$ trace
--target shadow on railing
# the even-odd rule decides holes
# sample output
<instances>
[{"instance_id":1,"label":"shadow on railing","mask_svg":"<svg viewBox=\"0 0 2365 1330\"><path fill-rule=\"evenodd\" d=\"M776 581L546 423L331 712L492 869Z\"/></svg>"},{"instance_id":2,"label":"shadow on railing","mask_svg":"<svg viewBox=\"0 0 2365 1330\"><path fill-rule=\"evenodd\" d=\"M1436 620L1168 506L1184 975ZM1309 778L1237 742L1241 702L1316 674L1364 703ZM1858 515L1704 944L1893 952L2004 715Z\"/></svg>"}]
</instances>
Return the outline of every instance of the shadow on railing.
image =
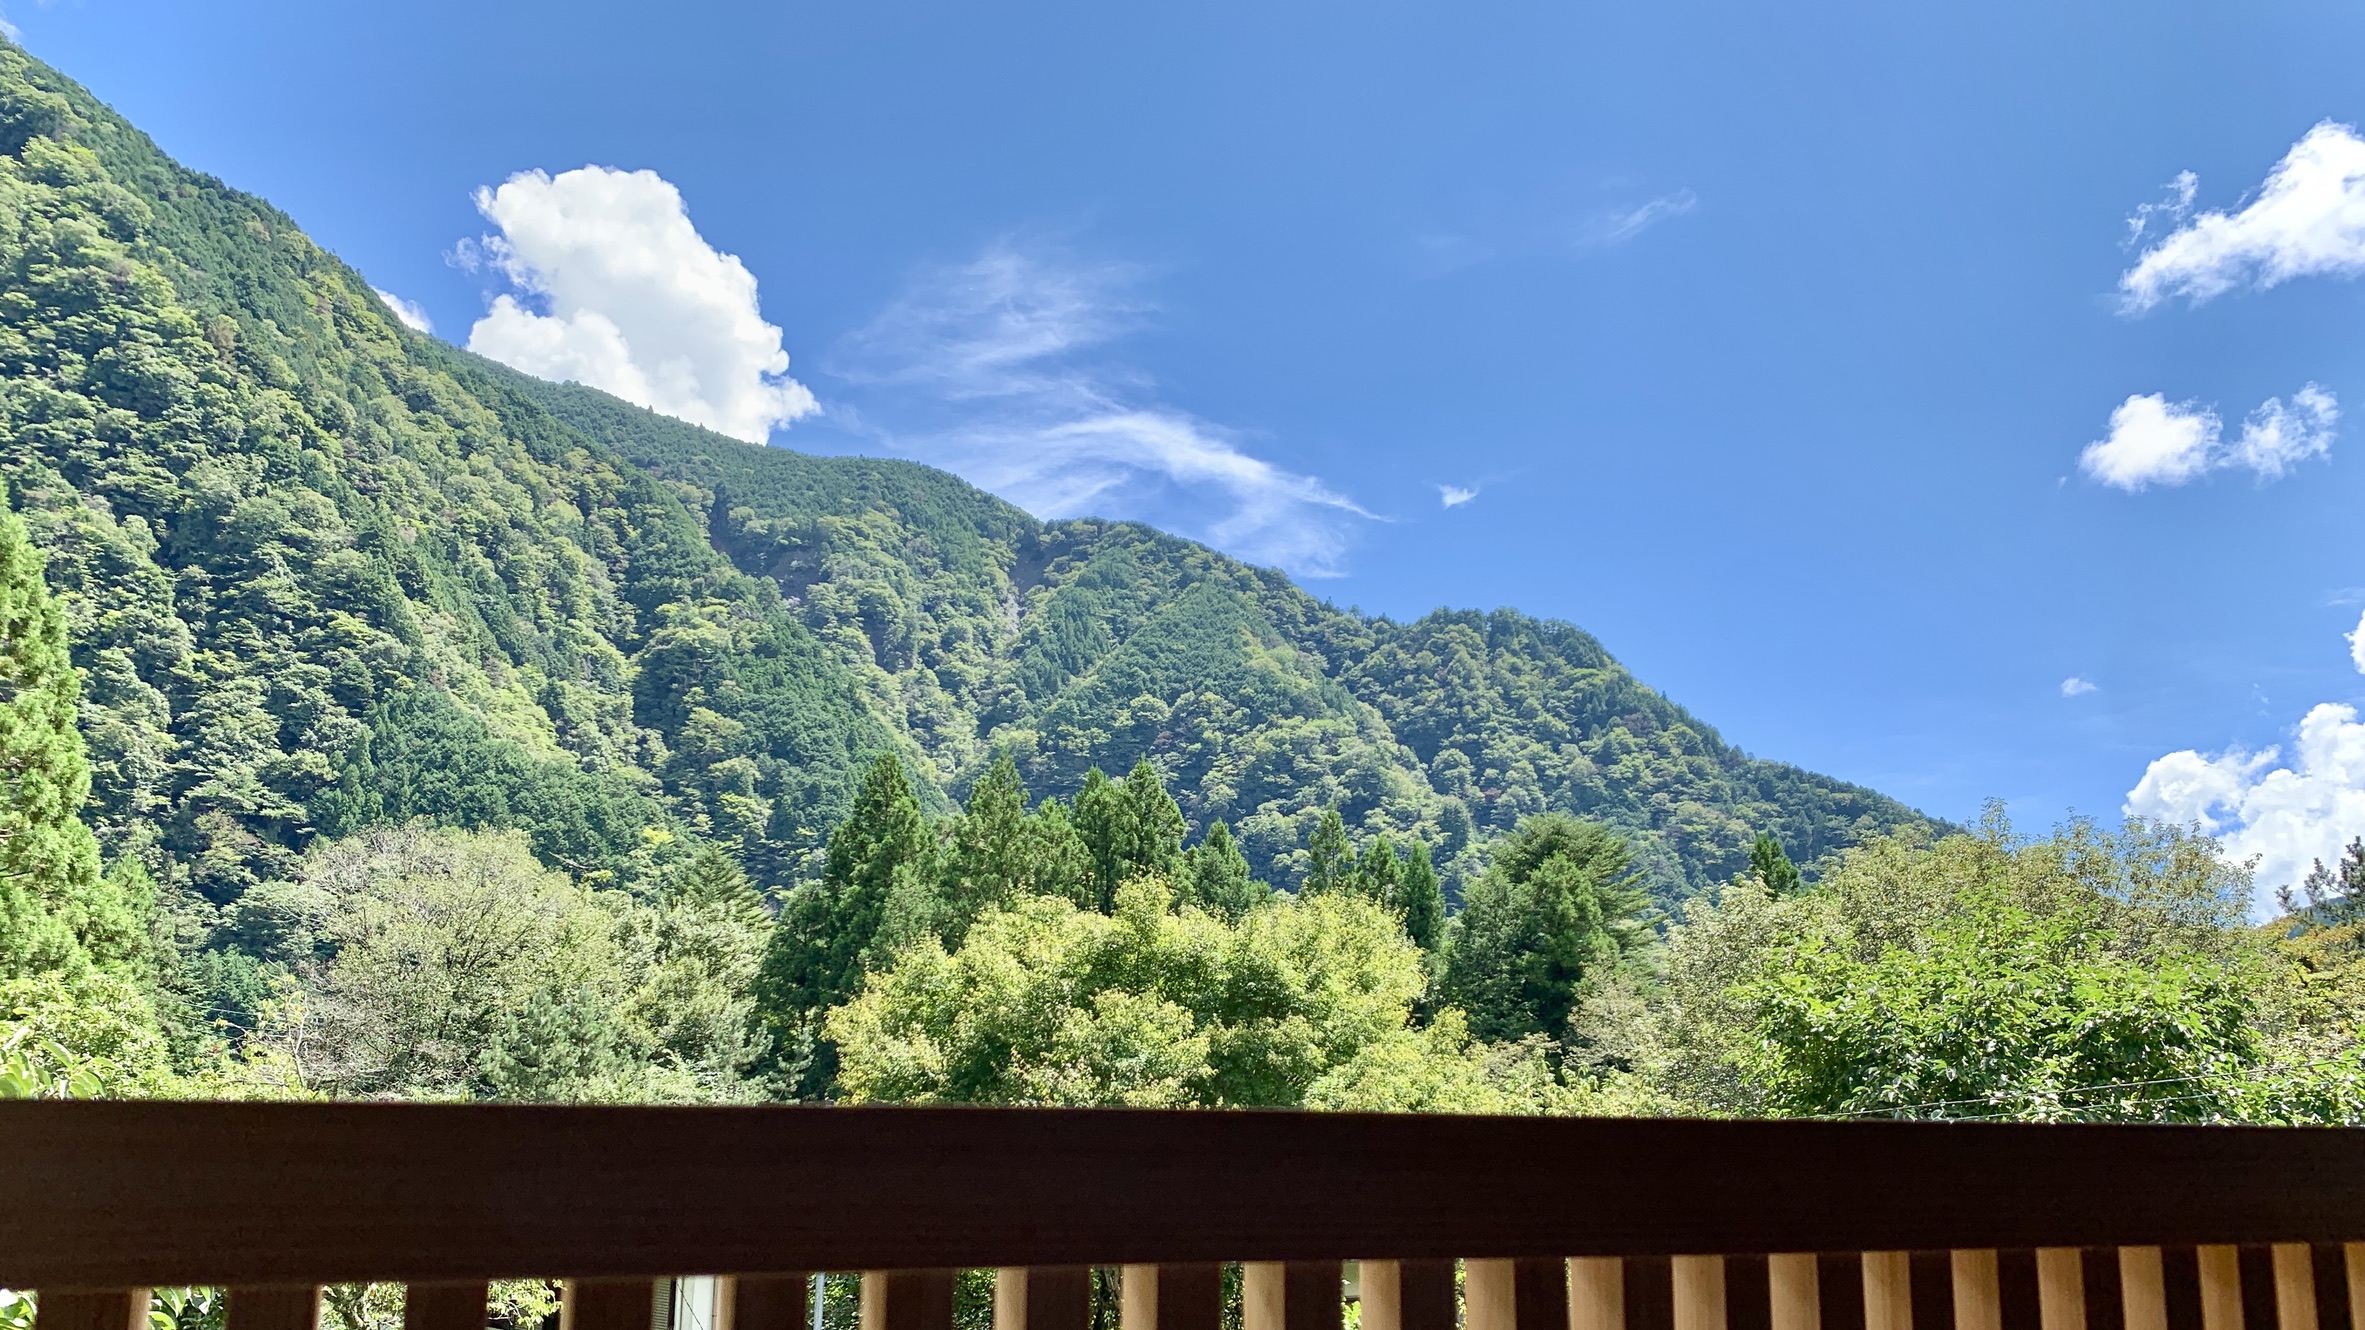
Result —
<instances>
[{"instance_id":1,"label":"shadow on railing","mask_svg":"<svg viewBox=\"0 0 2365 1330\"><path fill-rule=\"evenodd\" d=\"M862 1330L949 1330L954 1271L995 1269L995 1330L1087 1330L1094 1267L1120 1267L1121 1330L1221 1330L1223 1262L1242 1262L1242 1330L1340 1330L1343 1261L1356 1260L1360 1330L2020 1330L2365 1330L2365 1162L2365 1129L1529 1119L1248 1112L919 1108L701 1108L0 1102L0 1286L39 1289L38 1330L145 1330L149 1286L228 1286L230 1330L312 1330L323 1284L406 1283L406 1330L481 1330L491 1278L564 1279L563 1330L645 1330L662 1321L661 1279L714 1273L711 1330L806 1330L811 1270L862 1271Z\"/></svg>"}]
</instances>

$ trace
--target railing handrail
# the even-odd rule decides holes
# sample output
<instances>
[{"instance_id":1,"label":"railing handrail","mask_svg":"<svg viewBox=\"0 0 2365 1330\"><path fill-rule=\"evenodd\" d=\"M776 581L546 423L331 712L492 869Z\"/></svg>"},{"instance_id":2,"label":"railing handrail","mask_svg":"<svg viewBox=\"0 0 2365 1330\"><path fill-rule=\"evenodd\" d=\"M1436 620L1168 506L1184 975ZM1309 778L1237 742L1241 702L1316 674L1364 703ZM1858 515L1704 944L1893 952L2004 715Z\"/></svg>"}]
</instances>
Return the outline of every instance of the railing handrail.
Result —
<instances>
[{"instance_id":1,"label":"railing handrail","mask_svg":"<svg viewBox=\"0 0 2365 1330\"><path fill-rule=\"evenodd\" d=\"M14 1101L0 1110L0 1284L19 1288L458 1280L539 1275L650 1277L683 1273L1325 1259L1622 1255L2346 1241L2365 1233L2365 1129L1510 1118L1315 1113L977 1108L658 1107Z\"/></svg>"}]
</instances>

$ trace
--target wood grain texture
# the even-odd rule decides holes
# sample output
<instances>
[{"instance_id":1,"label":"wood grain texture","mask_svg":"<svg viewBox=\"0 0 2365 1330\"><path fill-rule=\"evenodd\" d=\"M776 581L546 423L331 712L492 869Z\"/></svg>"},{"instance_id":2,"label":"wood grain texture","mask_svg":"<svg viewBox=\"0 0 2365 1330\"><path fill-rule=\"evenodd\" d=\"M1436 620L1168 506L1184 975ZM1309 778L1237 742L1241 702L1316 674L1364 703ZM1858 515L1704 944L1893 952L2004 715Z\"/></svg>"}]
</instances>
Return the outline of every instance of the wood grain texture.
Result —
<instances>
[{"instance_id":1,"label":"wood grain texture","mask_svg":"<svg viewBox=\"0 0 2365 1330\"><path fill-rule=\"evenodd\" d=\"M1861 1254L1861 1287L1865 1310L1865 1330L1914 1330L1911 1279L1911 1253L1903 1251L1866 1251Z\"/></svg>"},{"instance_id":2,"label":"wood grain texture","mask_svg":"<svg viewBox=\"0 0 2365 1330\"><path fill-rule=\"evenodd\" d=\"M1570 1330L1625 1330L1623 1260L1613 1257L1577 1257L1568 1261L1568 1319ZM1812 1325L1799 1330L1817 1330Z\"/></svg>"},{"instance_id":3,"label":"wood grain texture","mask_svg":"<svg viewBox=\"0 0 2365 1330\"><path fill-rule=\"evenodd\" d=\"M2119 1247L2117 1257L2124 1330L2169 1330L2165 1274L2161 1249L2155 1246Z\"/></svg>"},{"instance_id":4,"label":"wood grain texture","mask_svg":"<svg viewBox=\"0 0 2365 1330\"><path fill-rule=\"evenodd\" d=\"M2276 1297L2277 1330L2318 1330L2318 1321L2312 1249L2306 1244L2276 1244L2270 1249Z\"/></svg>"},{"instance_id":5,"label":"wood grain texture","mask_svg":"<svg viewBox=\"0 0 2365 1330\"><path fill-rule=\"evenodd\" d=\"M36 1307L35 1330L148 1330L151 1289L135 1288L90 1290L61 1288L41 1292Z\"/></svg>"},{"instance_id":6,"label":"wood grain texture","mask_svg":"<svg viewBox=\"0 0 2365 1330\"><path fill-rule=\"evenodd\" d=\"M1772 1330L1822 1330L1817 1257L1813 1254L1787 1253L1768 1257L1769 1303Z\"/></svg>"},{"instance_id":7,"label":"wood grain texture","mask_svg":"<svg viewBox=\"0 0 2365 1330\"><path fill-rule=\"evenodd\" d=\"M2001 1292L1996 1253L1989 1249L1953 1250L1949 1262L1949 1281L1955 1330L2002 1330Z\"/></svg>"},{"instance_id":8,"label":"wood grain texture","mask_svg":"<svg viewBox=\"0 0 2365 1330\"><path fill-rule=\"evenodd\" d=\"M2086 1330L2087 1321L2082 1250L2076 1248L2060 1247L2042 1247L2036 1253L2042 1330Z\"/></svg>"},{"instance_id":9,"label":"wood grain texture","mask_svg":"<svg viewBox=\"0 0 2365 1330\"><path fill-rule=\"evenodd\" d=\"M1727 1316L1724 1259L1720 1256L1678 1255L1671 1262L1672 1317L1675 1330L1727 1330Z\"/></svg>"},{"instance_id":10,"label":"wood grain texture","mask_svg":"<svg viewBox=\"0 0 2365 1330\"><path fill-rule=\"evenodd\" d=\"M2203 1244L2196 1252L2200 1281L2203 1330L2243 1330L2243 1293L2238 1249L2233 1245Z\"/></svg>"},{"instance_id":11,"label":"wood grain texture","mask_svg":"<svg viewBox=\"0 0 2365 1330\"><path fill-rule=\"evenodd\" d=\"M2365 1232L2365 1129L1553 1119L1249 1112L777 1106L730 1108L9 1101L0 1105L0 1194L43 1196L46 1204L0 1211L0 1283L13 1287L469 1280L513 1276L654 1277L687 1270L978 1268L1052 1264L1481 1257L2349 1241Z\"/></svg>"}]
</instances>

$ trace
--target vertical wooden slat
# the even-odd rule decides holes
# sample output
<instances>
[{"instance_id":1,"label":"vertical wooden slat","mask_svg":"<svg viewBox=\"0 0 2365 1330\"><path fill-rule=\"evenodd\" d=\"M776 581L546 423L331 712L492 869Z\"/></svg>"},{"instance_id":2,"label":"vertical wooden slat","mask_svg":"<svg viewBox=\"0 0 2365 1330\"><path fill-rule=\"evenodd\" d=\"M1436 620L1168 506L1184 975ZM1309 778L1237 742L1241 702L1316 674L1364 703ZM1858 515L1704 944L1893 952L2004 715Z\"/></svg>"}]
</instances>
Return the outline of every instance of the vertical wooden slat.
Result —
<instances>
[{"instance_id":1,"label":"vertical wooden slat","mask_svg":"<svg viewBox=\"0 0 2365 1330\"><path fill-rule=\"evenodd\" d=\"M2000 1314L2004 1330L2043 1330L2043 1324L2037 1256L2035 1249L1998 1250L1996 1258Z\"/></svg>"},{"instance_id":2,"label":"vertical wooden slat","mask_svg":"<svg viewBox=\"0 0 2365 1330\"><path fill-rule=\"evenodd\" d=\"M803 1273L736 1276L717 1284L717 1330L808 1330L811 1307L811 1275Z\"/></svg>"},{"instance_id":3,"label":"vertical wooden slat","mask_svg":"<svg viewBox=\"0 0 2365 1330\"><path fill-rule=\"evenodd\" d=\"M1915 1330L1956 1330L1955 1322L1951 1252L1942 1249L1913 1251L1908 1255L1910 1313Z\"/></svg>"},{"instance_id":4,"label":"vertical wooden slat","mask_svg":"<svg viewBox=\"0 0 2365 1330\"><path fill-rule=\"evenodd\" d=\"M561 1288L560 1330L649 1330L655 1293L655 1282L645 1279L584 1279L564 1281Z\"/></svg>"},{"instance_id":5,"label":"vertical wooden slat","mask_svg":"<svg viewBox=\"0 0 2365 1330\"><path fill-rule=\"evenodd\" d=\"M2365 1330L2365 1242L2350 1242L2343 1245L2344 1264L2351 1323L2358 1330Z\"/></svg>"},{"instance_id":6,"label":"vertical wooden slat","mask_svg":"<svg viewBox=\"0 0 2365 1330\"><path fill-rule=\"evenodd\" d=\"M35 1330L147 1330L151 1296L149 1288L101 1290L53 1289L39 1291L36 1302Z\"/></svg>"},{"instance_id":7,"label":"vertical wooden slat","mask_svg":"<svg viewBox=\"0 0 2365 1330\"><path fill-rule=\"evenodd\" d=\"M2087 1330L2126 1330L2118 1251L2115 1247L2084 1248L2081 1256L2086 1308Z\"/></svg>"},{"instance_id":8,"label":"vertical wooden slat","mask_svg":"<svg viewBox=\"0 0 2365 1330\"><path fill-rule=\"evenodd\" d=\"M2277 1330L2276 1289L2277 1281L2272 1247L2264 1244L2244 1244L2237 1248L2242 1290L2243 1324L2246 1330Z\"/></svg>"},{"instance_id":9,"label":"vertical wooden slat","mask_svg":"<svg viewBox=\"0 0 2365 1330\"><path fill-rule=\"evenodd\" d=\"M1030 1282L1028 1269L1023 1267L1000 1267L995 1270L993 1330L1026 1330L1028 1296Z\"/></svg>"},{"instance_id":10,"label":"vertical wooden slat","mask_svg":"<svg viewBox=\"0 0 2365 1330\"><path fill-rule=\"evenodd\" d=\"M1768 1257L1769 1307L1772 1330L1823 1330L1819 1287L1818 1258L1813 1254L1788 1253Z\"/></svg>"},{"instance_id":11,"label":"vertical wooden slat","mask_svg":"<svg viewBox=\"0 0 2365 1330\"><path fill-rule=\"evenodd\" d=\"M1861 1291L1861 1257L1852 1253L1824 1253L1817 1256L1821 1330L1866 1330L1865 1306Z\"/></svg>"},{"instance_id":12,"label":"vertical wooden slat","mask_svg":"<svg viewBox=\"0 0 2365 1330\"><path fill-rule=\"evenodd\" d=\"M409 1284L405 1290L403 1309L403 1330L486 1330L488 1285L483 1282Z\"/></svg>"},{"instance_id":13,"label":"vertical wooden slat","mask_svg":"<svg viewBox=\"0 0 2365 1330\"><path fill-rule=\"evenodd\" d=\"M2345 1276L2345 1262L2341 1245L2336 1243L2318 1243L2311 1246L2309 1262L2314 1284L2316 1315L2320 1330L2357 1330L2353 1322Z\"/></svg>"},{"instance_id":14,"label":"vertical wooden slat","mask_svg":"<svg viewBox=\"0 0 2365 1330\"><path fill-rule=\"evenodd\" d=\"M1091 1271L1089 1267L1000 1268L996 1272L995 1305L995 1330L1089 1330L1091 1319Z\"/></svg>"},{"instance_id":15,"label":"vertical wooden slat","mask_svg":"<svg viewBox=\"0 0 2365 1330\"><path fill-rule=\"evenodd\" d=\"M954 1270L924 1270L865 1271L861 1280L861 1330L950 1330L952 1323Z\"/></svg>"},{"instance_id":16,"label":"vertical wooden slat","mask_svg":"<svg viewBox=\"0 0 2365 1330\"><path fill-rule=\"evenodd\" d=\"M1566 1260L1550 1258L1523 1258L1515 1262L1515 1318L1520 1330L1568 1330Z\"/></svg>"},{"instance_id":17,"label":"vertical wooden slat","mask_svg":"<svg viewBox=\"0 0 2365 1330\"><path fill-rule=\"evenodd\" d=\"M1363 1260L1359 1262L1358 1279L1359 1324L1362 1330L1403 1330L1401 1271L1399 1263L1392 1260Z\"/></svg>"},{"instance_id":18,"label":"vertical wooden slat","mask_svg":"<svg viewBox=\"0 0 2365 1330\"><path fill-rule=\"evenodd\" d=\"M2002 1330L2001 1291L1996 1253L1992 1250L1953 1250L1949 1255L1949 1279L1955 1330Z\"/></svg>"},{"instance_id":19,"label":"vertical wooden slat","mask_svg":"<svg viewBox=\"0 0 2365 1330\"><path fill-rule=\"evenodd\" d=\"M1910 1272L1910 1253L1902 1251L1868 1252L1860 1254L1861 1281L1866 1330L1913 1330Z\"/></svg>"},{"instance_id":20,"label":"vertical wooden slat","mask_svg":"<svg viewBox=\"0 0 2365 1330\"><path fill-rule=\"evenodd\" d=\"M2074 1248L2041 1248L2036 1253L2042 1330L2086 1330L2086 1301L2082 1251Z\"/></svg>"},{"instance_id":21,"label":"vertical wooden slat","mask_svg":"<svg viewBox=\"0 0 2365 1330\"><path fill-rule=\"evenodd\" d=\"M1243 1330L1286 1330L1287 1300L1286 1266L1276 1262L1251 1262L1242 1264L1243 1286Z\"/></svg>"},{"instance_id":22,"label":"vertical wooden slat","mask_svg":"<svg viewBox=\"0 0 2365 1330\"><path fill-rule=\"evenodd\" d=\"M1124 1265L1120 1271L1120 1330L1157 1330L1158 1266L1149 1264Z\"/></svg>"},{"instance_id":23,"label":"vertical wooden slat","mask_svg":"<svg viewBox=\"0 0 2365 1330\"><path fill-rule=\"evenodd\" d=\"M1735 1254L1724 1257L1724 1277L1726 1322L1728 1330L1772 1330L1768 1260L1765 1255Z\"/></svg>"},{"instance_id":24,"label":"vertical wooden slat","mask_svg":"<svg viewBox=\"0 0 2365 1330\"><path fill-rule=\"evenodd\" d=\"M1401 1330L1457 1330L1460 1316L1456 1283L1456 1262L1448 1258L1396 1261Z\"/></svg>"},{"instance_id":25,"label":"vertical wooden slat","mask_svg":"<svg viewBox=\"0 0 2365 1330\"><path fill-rule=\"evenodd\" d=\"M1671 1299L1674 1330L1727 1330L1724 1259L1720 1256L1679 1255L1671 1259Z\"/></svg>"},{"instance_id":26,"label":"vertical wooden slat","mask_svg":"<svg viewBox=\"0 0 2365 1330\"><path fill-rule=\"evenodd\" d=\"M2165 1268L2161 1248L2154 1246L2119 1247L2117 1257L2122 1314L2125 1330L2169 1330Z\"/></svg>"},{"instance_id":27,"label":"vertical wooden slat","mask_svg":"<svg viewBox=\"0 0 2365 1330\"><path fill-rule=\"evenodd\" d=\"M2271 1246L2271 1257L2274 1282L2277 1330L2318 1330L2314 1277L2311 1252L2307 1244L2282 1243Z\"/></svg>"},{"instance_id":28,"label":"vertical wooden slat","mask_svg":"<svg viewBox=\"0 0 2365 1330\"><path fill-rule=\"evenodd\" d=\"M2195 1249L2200 1278L2203 1330L2243 1330L2243 1307L2242 1282L2238 1249L2232 1246L2204 1245Z\"/></svg>"},{"instance_id":29,"label":"vertical wooden slat","mask_svg":"<svg viewBox=\"0 0 2365 1330\"><path fill-rule=\"evenodd\" d=\"M1570 1330L1625 1330L1623 1261L1615 1257L1577 1257L1567 1261L1568 1319Z\"/></svg>"},{"instance_id":30,"label":"vertical wooden slat","mask_svg":"<svg viewBox=\"0 0 2365 1330\"><path fill-rule=\"evenodd\" d=\"M1339 1261L1291 1262L1284 1267L1284 1330L1341 1330L1343 1323L1343 1263Z\"/></svg>"},{"instance_id":31,"label":"vertical wooden slat","mask_svg":"<svg viewBox=\"0 0 2365 1330\"><path fill-rule=\"evenodd\" d=\"M1624 1257L1622 1275L1626 1313L1627 1330L1673 1330L1672 1260L1668 1257Z\"/></svg>"},{"instance_id":32,"label":"vertical wooden slat","mask_svg":"<svg viewBox=\"0 0 2365 1330\"><path fill-rule=\"evenodd\" d=\"M228 1330L316 1330L319 1319L321 1289L317 1286L251 1286L230 1288L227 1295L226 1322ZM634 1330L646 1330L646 1307L644 1303L641 1325Z\"/></svg>"},{"instance_id":33,"label":"vertical wooden slat","mask_svg":"<svg viewBox=\"0 0 2365 1330\"><path fill-rule=\"evenodd\" d=\"M1464 1330L1517 1330L1517 1286L1515 1262L1507 1259L1470 1259L1463 1263ZM1255 1326L1245 1326L1243 1330L1261 1330Z\"/></svg>"},{"instance_id":34,"label":"vertical wooden slat","mask_svg":"<svg viewBox=\"0 0 2365 1330\"><path fill-rule=\"evenodd\" d=\"M2163 1246L2161 1252L2163 1293L2169 1330L2203 1330L2199 1271L2196 1249L2190 1246Z\"/></svg>"}]
</instances>

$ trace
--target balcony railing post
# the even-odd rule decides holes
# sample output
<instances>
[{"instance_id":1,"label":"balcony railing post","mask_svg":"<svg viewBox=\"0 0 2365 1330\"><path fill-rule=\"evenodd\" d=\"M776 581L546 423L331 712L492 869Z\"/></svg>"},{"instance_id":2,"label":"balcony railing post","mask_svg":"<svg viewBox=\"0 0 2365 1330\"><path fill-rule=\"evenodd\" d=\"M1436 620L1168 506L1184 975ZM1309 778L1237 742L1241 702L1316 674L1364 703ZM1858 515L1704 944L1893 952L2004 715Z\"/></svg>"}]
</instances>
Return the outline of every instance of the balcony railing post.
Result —
<instances>
[{"instance_id":1,"label":"balcony railing post","mask_svg":"<svg viewBox=\"0 0 2365 1330\"><path fill-rule=\"evenodd\" d=\"M1625 1330L1624 1262L1616 1257L1578 1257L1567 1260L1568 1318L1570 1330Z\"/></svg>"},{"instance_id":2,"label":"balcony railing post","mask_svg":"<svg viewBox=\"0 0 2365 1330\"><path fill-rule=\"evenodd\" d=\"M1455 1292L1455 1261L1435 1260L1367 1260L1360 1262L1360 1322L1363 1330L1456 1330L1458 1316Z\"/></svg>"},{"instance_id":3,"label":"balcony railing post","mask_svg":"<svg viewBox=\"0 0 2365 1330\"><path fill-rule=\"evenodd\" d=\"M953 1270L932 1270L864 1271L861 1288L861 1330L950 1330L953 1317Z\"/></svg>"},{"instance_id":4,"label":"balcony railing post","mask_svg":"<svg viewBox=\"0 0 2365 1330\"><path fill-rule=\"evenodd\" d=\"M319 1286L294 1285L284 1286L263 1286L233 1287L228 1291L225 1321L229 1330L316 1330L319 1321L321 1290Z\"/></svg>"},{"instance_id":5,"label":"balcony railing post","mask_svg":"<svg viewBox=\"0 0 2365 1330\"><path fill-rule=\"evenodd\" d=\"M1955 1330L2002 1330L2001 1293L1997 1255L1992 1249L1958 1250L1950 1252L1950 1270Z\"/></svg>"},{"instance_id":6,"label":"balcony railing post","mask_svg":"<svg viewBox=\"0 0 2365 1330\"><path fill-rule=\"evenodd\" d=\"M810 1311L811 1277L803 1272L765 1275L741 1275L718 1280L716 1294L716 1324L713 1330L806 1330Z\"/></svg>"},{"instance_id":7,"label":"balcony railing post","mask_svg":"<svg viewBox=\"0 0 2365 1330\"><path fill-rule=\"evenodd\" d=\"M1820 1330L1821 1316L1817 1256L1812 1253L1783 1253L1770 1255L1767 1261L1771 1330Z\"/></svg>"},{"instance_id":8,"label":"balcony railing post","mask_svg":"<svg viewBox=\"0 0 2365 1330\"><path fill-rule=\"evenodd\" d=\"M1724 1258L1720 1256L1685 1255L1671 1258L1673 1330L1726 1330L1727 1313Z\"/></svg>"},{"instance_id":9,"label":"balcony railing post","mask_svg":"<svg viewBox=\"0 0 2365 1330\"><path fill-rule=\"evenodd\" d=\"M1906 1251L1867 1251L1860 1255L1866 1330L1913 1330L1911 1274L1911 1253Z\"/></svg>"},{"instance_id":10,"label":"balcony railing post","mask_svg":"<svg viewBox=\"0 0 2365 1330\"><path fill-rule=\"evenodd\" d=\"M2277 1330L2318 1330L2318 1315L2312 1253L2305 1243L2280 1243L2273 1246L2271 1255L2276 1298Z\"/></svg>"},{"instance_id":11,"label":"balcony railing post","mask_svg":"<svg viewBox=\"0 0 2365 1330\"><path fill-rule=\"evenodd\" d=\"M1242 1264L1243 1298L1243 1330L1286 1330L1287 1300L1287 1280L1284 1264L1276 1262L1248 1262Z\"/></svg>"},{"instance_id":12,"label":"balcony railing post","mask_svg":"<svg viewBox=\"0 0 2365 1330\"><path fill-rule=\"evenodd\" d=\"M405 1287L403 1308L403 1330L486 1330L488 1285L482 1281L458 1282L415 1283Z\"/></svg>"},{"instance_id":13,"label":"balcony railing post","mask_svg":"<svg viewBox=\"0 0 2365 1330\"><path fill-rule=\"evenodd\" d=\"M995 1330L1087 1330L1091 1319L1091 1271L1089 1267L1011 1267L996 1270L994 1317ZM1130 1330L1132 1320L1122 1322Z\"/></svg>"},{"instance_id":14,"label":"balcony railing post","mask_svg":"<svg viewBox=\"0 0 2365 1330\"><path fill-rule=\"evenodd\" d=\"M653 1320L657 1283L648 1279L576 1279L562 1282L560 1321L561 1330L647 1330ZM237 1294L233 1293L231 1307L235 1311Z\"/></svg>"},{"instance_id":15,"label":"balcony railing post","mask_svg":"<svg viewBox=\"0 0 2365 1330\"><path fill-rule=\"evenodd\" d=\"M100 1290L57 1289L40 1291L37 1300L35 1330L148 1330L151 1292L148 1288Z\"/></svg>"},{"instance_id":16,"label":"balcony railing post","mask_svg":"<svg viewBox=\"0 0 2365 1330\"><path fill-rule=\"evenodd\" d=\"M2085 1330L2086 1316L2083 1253L2076 1248L2042 1248L2036 1254L2041 1330ZM2205 1330L2240 1330L2238 1317L2233 1324L2225 1326L2209 1325Z\"/></svg>"},{"instance_id":17,"label":"balcony railing post","mask_svg":"<svg viewBox=\"0 0 2365 1330\"><path fill-rule=\"evenodd\" d=\"M2365 1330L2365 1242L2349 1242L2342 1245L2343 1263L2352 1330Z\"/></svg>"},{"instance_id":18,"label":"balcony railing post","mask_svg":"<svg viewBox=\"0 0 2365 1330\"><path fill-rule=\"evenodd\" d=\"M2156 1246L2118 1247L2116 1254L2124 1330L2169 1330L2165 1263L2161 1249Z\"/></svg>"},{"instance_id":19,"label":"balcony railing post","mask_svg":"<svg viewBox=\"0 0 2365 1330\"><path fill-rule=\"evenodd\" d=\"M1283 1330L1341 1330L1343 1323L1343 1262L1335 1261L1289 1262L1283 1268L1284 1297Z\"/></svg>"}]
</instances>

